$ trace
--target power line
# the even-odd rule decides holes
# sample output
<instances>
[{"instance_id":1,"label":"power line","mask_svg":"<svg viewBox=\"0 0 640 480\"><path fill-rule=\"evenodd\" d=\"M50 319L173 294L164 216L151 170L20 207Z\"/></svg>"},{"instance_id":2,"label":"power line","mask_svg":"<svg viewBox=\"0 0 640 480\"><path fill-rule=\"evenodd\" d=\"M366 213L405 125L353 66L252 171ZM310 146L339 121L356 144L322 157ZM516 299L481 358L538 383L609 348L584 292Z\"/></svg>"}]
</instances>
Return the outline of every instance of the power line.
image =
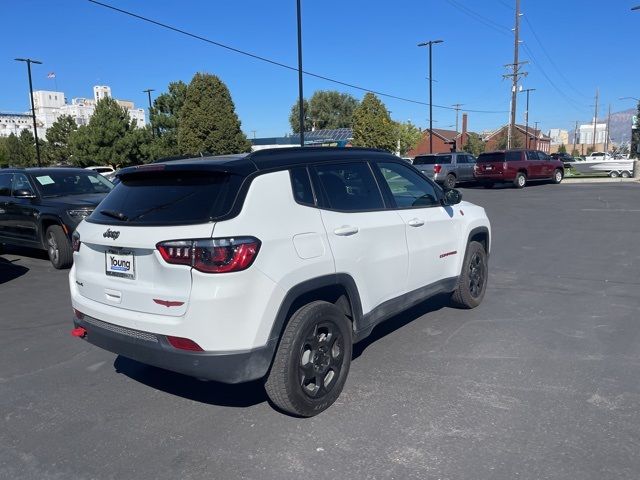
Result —
<instances>
[{"instance_id":1,"label":"power line","mask_svg":"<svg viewBox=\"0 0 640 480\"><path fill-rule=\"evenodd\" d=\"M535 39L550 63L558 73L570 89L574 91L578 95L586 98L587 96L577 90L570 82L564 74L551 57L538 36L531 23L526 16L524 18Z\"/></svg>"},{"instance_id":2,"label":"power line","mask_svg":"<svg viewBox=\"0 0 640 480\"><path fill-rule=\"evenodd\" d=\"M292 71L297 71L297 68L268 58L227 45L187 31L152 19L96 0L86 0L89 2L114 11L175 32L231 51L236 53ZM379 96L421 105L428 105L428 102L426 102L377 91L322 75L307 71L303 71L303 74L316 78L357 90L373 93ZM468 112L493 114L504 113L507 111L479 110L475 110L467 109ZM456 110L452 107L434 104L433 107L449 110Z\"/></svg>"},{"instance_id":3,"label":"power line","mask_svg":"<svg viewBox=\"0 0 640 480\"><path fill-rule=\"evenodd\" d=\"M510 34L510 29L496 22L489 18L484 16L469 8L461 4L455 0L444 0L448 3L462 12L487 26L500 33L508 35Z\"/></svg>"}]
</instances>

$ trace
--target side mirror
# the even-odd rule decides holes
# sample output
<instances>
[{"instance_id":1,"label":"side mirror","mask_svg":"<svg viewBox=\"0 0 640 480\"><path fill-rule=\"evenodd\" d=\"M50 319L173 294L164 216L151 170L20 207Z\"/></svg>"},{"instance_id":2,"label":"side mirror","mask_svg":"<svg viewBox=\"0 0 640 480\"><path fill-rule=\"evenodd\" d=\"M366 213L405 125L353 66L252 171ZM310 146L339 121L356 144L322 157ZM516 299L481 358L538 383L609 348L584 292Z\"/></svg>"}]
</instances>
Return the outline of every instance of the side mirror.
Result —
<instances>
[{"instance_id":1,"label":"side mirror","mask_svg":"<svg viewBox=\"0 0 640 480\"><path fill-rule=\"evenodd\" d=\"M18 198L36 198L36 196L31 190L23 189L14 190L13 197Z\"/></svg>"},{"instance_id":2,"label":"side mirror","mask_svg":"<svg viewBox=\"0 0 640 480\"><path fill-rule=\"evenodd\" d=\"M456 189L449 189L444 191L443 205L450 206L458 204L462 201L462 195L460 191Z\"/></svg>"}]
</instances>

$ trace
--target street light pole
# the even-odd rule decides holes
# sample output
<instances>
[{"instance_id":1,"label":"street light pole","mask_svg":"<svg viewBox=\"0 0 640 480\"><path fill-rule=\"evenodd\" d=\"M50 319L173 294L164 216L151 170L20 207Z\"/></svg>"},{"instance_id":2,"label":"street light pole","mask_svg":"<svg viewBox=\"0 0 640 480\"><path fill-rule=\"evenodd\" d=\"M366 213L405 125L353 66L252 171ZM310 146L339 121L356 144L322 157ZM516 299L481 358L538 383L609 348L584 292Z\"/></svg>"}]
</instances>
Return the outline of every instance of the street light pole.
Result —
<instances>
[{"instance_id":1,"label":"street light pole","mask_svg":"<svg viewBox=\"0 0 640 480\"><path fill-rule=\"evenodd\" d=\"M526 104L525 121L526 149L529 149L530 141L530 136L528 128L529 110L529 98L530 92L537 90L535 89L524 89L526 90L522 90L522 92L526 92Z\"/></svg>"},{"instance_id":2,"label":"street light pole","mask_svg":"<svg viewBox=\"0 0 640 480\"><path fill-rule=\"evenodd\" d=\"M155 130L153 126L152 119L152 107L151 92L156 91L153 89L147 89L142 91L144 92L142 93L147 93L148 98L149 118L149 122L151 126L152 132L152 136L156 137L155 136Z\"/></svg>"},{"instance_id":3,"label":"street light pole","mask_svg":"<svg viewBox=\"0 0 640 480\"><path fill-rule=\"evenodd\" d=\"M298 54L298 72L299 106L299 119L300 141L300 146L304 147L304 106L303 87L302 52L302 37L301 14L301 0L296 0L297 10L297 32Z\"/></svg>"},{"instance_id":4,"label":"street light pole","mask_svg":"<svg viewBox=\"0 0 640 480\"><path fill-rule=\"evenodd\" d=\"M433 115L432 90L433 79L432 70L432 48L433 44L443 43L443 40L430 40L430 41L419 43L417 47L428 46L429 48L429 153L433 153Z\"/></svg>"},{"instance_id":5,"label":"street light pole","mask_svg":"<svg viewBox=\"0 0 640 480\"><path fill-rule=\"evenodd\" d=\"M41 167L41 159L39 143L37 130L37 126L34 101L31 70L31 64L42 64L42 62L28 58L16 58L15 61L25 62L27 63L31 105L31 109L33 124L37 158L38 166Z\"/></svg>"}]
</instances>

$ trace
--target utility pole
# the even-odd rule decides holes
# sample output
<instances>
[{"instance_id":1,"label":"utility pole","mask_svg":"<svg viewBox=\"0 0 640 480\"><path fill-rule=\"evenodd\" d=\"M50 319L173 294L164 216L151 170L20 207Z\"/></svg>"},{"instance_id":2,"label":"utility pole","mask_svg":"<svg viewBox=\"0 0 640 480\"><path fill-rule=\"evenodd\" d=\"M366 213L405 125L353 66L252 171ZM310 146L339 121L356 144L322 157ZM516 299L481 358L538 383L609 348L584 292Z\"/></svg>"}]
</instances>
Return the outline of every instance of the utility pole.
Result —
<instances>
[{"instance_id":1,"label":"utility pole","mask_svg":"<svg viewBox=\"0 0 640 480\"><path fill-rule=\"evenodd\" d=\"M298 55L298 70L299 104L299 119L300 141L300 146L304 148L304 106L303 87L302 52L302 37L301 14L301 9L300 0L297 0L297 33Z\"/></svg>"},{"instance_id":2,"label":"utility pole","mask_svg":"<svg viewBox=\"0 0 640 480\"><path fill-rule=\"evenodd\" d=\"M456 114L456 123L455 125L456 133L458 133L459 119L459 112L464 104L461 104L457 103L459 104L455 104L451 105L455 108Z\"/></svg>"},{"instance_id":3,"label":"utility pole","mask_svg":"<svg viewBox=\"0 0 640 480\"><path fill-rule=\"evenodd\" d=\"M609 133L611 114L611 104L609 104L608 108L608 112L606 128L605 135L605 153L608 153L609 149Z\"/></svg>"},{"instance_id":4,"label":"utility pole","mask_svg":"<svg viewBox=\"0 0 640 480\"><path fill-rule=\"evenodd\" d=\"M529 98L530 92L537 90L535 89L530 89L532 88L528 89L522 90L522 92L526 92L526 102L525 121L526 143L526 147L524 148L528 149L529 148L530 140L530 134L528 129L529 113Z\"/></svg>"},{"instance_id":5,"label":"utility pole","mask_svg":"<svg viewBox=\"0 0 640 480\"><path fill-rule=\"evenodd\" d=\"M598 114L599 89L596 89L595 104L595 110L593 124L593 138L592 145L593 151L595 151L596 145L597 118Z\"/></svg>"},{"instance_id":6,"label":"utility pole","mask_svg":"<svg viewBox=\"0 0 640 480\"><path fill-rule=\"evenodd\" d=\"M573 150L577 150L578 129L578 127L579 121L576 121L575 123L574 136L574 145Z\"/></svg>"},{"instance_id":7,"label":"utility pole","mask_svg":"<svg viewBox=\"0 0 640 480\"><path fill-rule=\"evenodd\" d=\"M151 92L156 91L153 89L147 89L142 91L144 92L142 93L147 93L148 98L149 118L149 122L151 126L152 132L152 136L155 137L155 130L153 126L152 119L152 109Z\"/></svg>"},{"instance_id":8,"label":"utility pole","mask_svg":"<svg viewBox=\"0 0 640 480\"><path fill-rule=\"evenodd\" d=\"M517 102L518 79L522 76L526 76L527 72L520 72L520 66L528 62L519 62L519 45L520 12L520 0L516 0L514 35L514 60L512 64L504 65L508 68L512 68L512 73L504 75L505 78L512 78L512 87L510 107L510 118L507 137L507 148L512 148L514 127L516 122Z\"/></svg>"},{"instance_id":9,"label":"utility pole","mask_svg":"<svg viewBox=\"0 0 640 480\"><path fill-rule=\"evenodd\" d=\"M535 145L534 149L537 150L538 148L538 122L536 120L534 129L535 139Z\"/></svg>"},{"instance_id":10,"label":"utility pole","mask_svg":"<svg viewBox=\"0 0 640 480\"><path fill-rule=\"evenodd\" d=\"M432 85L433 81L432 68L432 48L433 44L443 43L443 40L432 40L418 44L418 47L427 46L429 47L429 153L433 153L433 122Z\"/></svg>"},{"instance_id":11,"label":"utility pole","mask_svg":"<svg viewBox=\"0 0 640 480\"><path fill-rule=\"evenodd\" d=\"M29 88L30 92L31 108L33 124L36 152L38 167L41 167L41 158L39 142L38 137L37 126L34 101L32 81L31 68L31 64L42 64L42 62L28 58L16 58L15 61L25 62L27 63L28 71Z\"/></svg>"}]
</instances>

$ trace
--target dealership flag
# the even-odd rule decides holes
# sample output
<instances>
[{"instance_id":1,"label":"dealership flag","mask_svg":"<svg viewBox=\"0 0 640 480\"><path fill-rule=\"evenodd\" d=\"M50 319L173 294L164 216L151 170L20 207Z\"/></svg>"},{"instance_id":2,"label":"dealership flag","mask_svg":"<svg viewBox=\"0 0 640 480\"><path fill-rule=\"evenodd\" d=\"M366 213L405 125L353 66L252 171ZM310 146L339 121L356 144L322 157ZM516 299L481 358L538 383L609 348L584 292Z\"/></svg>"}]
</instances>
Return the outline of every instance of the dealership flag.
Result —
<instances>
[{"instance_id":1,"label":"dealership flag","mask_svg":"<svg viewBox=\"0 0 640 480\"><path fill-rule=\"evenodd\" d=\"M55 72L49 72L47 76L47 78L51 79L56 78L56 76Z\"/></svg>"}]
</instances>

